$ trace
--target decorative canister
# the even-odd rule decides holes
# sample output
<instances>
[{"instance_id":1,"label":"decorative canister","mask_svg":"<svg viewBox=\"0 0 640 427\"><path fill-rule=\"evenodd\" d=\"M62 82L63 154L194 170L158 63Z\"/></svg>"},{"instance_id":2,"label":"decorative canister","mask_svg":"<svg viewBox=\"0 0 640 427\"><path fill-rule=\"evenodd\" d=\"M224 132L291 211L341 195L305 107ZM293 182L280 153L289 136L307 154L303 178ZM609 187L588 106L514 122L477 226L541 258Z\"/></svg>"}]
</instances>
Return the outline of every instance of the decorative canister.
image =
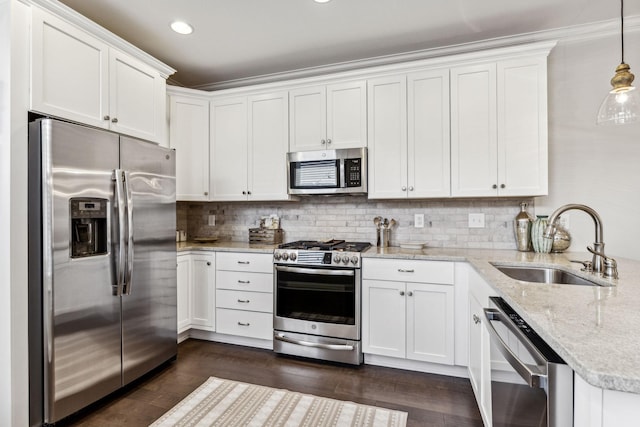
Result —
<instances>
[{"instance_id":1,"label":"decorative canister","mask_svg":"<svg viewBox=\"0 0 640 427\"><path fill-rule=\"evenodd\" d=\"M517 248L518 251L526 252L532 250L531 237L531 230L533 219L530 214L526 211L527 203L523 202L520 205L521 210L515 218L514 223L514 229Z\"/></svg>"},{"instance_id":2,"label":"decorative canister","mask_svg":"<svg viewBox=\"0 0 640 427\"><path fill-rule=\"evenodd\" d=\"M540 253L549 253L551 250L553 242L553 238L544 238L544 232L548 223L548 215L538 215L532 224L531 235L532 246L534 251Z\"/></svg>"},{"instance_id":3,"label":"decorative canister","mask_svg":"<svg viewBox=\"0 0 640 427\"><path fill-rule=\"evenodd\" d=\"M558 217L558 221L556 223L556 231L554 235L551 252L556 253L560 253L566 250L571 244L571 236L569 232L565 228L559 224L560 217Z\"/></svg>"}]
</instances>

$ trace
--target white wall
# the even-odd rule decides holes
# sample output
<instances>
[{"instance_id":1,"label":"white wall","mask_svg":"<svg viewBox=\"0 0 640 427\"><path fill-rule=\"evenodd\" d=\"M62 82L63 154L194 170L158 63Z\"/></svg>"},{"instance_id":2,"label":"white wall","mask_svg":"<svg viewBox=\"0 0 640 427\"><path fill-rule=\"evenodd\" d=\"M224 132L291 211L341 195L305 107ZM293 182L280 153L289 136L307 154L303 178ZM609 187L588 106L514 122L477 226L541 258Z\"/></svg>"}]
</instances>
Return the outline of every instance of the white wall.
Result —
<instances>
[{"instance_id":1,"label":"white wall","mask_svg":"<svg viewBox=\"0 0 640 427\"><path fill-rule=\"evenodd\" d=\"M549 214L559 206L569 203L582 203L594 208L601 216L604 226L604 239L607 255L640 260L640 159L640 123L617 126L599 126L594 123L600 103L610 88L609 81L614 74L615 67L620 63L620 34L595 40L561 41L551 53L549 60L549 196L535 199L536 214ZM581 211L568 211L570 226L573 241L571 251L582 250L593 243L595 230L592 219ZM634 85L640 85L640 31L625 32L625 60L638 77Z\"/></svg>"}]
</instances>

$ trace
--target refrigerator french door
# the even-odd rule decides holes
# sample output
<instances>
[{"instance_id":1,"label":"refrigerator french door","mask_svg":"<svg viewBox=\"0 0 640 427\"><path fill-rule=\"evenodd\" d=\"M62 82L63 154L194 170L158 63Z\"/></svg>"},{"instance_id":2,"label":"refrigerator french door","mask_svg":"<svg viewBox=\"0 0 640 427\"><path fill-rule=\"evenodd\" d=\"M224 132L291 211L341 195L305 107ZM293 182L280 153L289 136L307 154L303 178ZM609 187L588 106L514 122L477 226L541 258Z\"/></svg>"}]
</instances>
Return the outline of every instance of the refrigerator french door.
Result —
<instances>
[{"instance_id":1,"label":"refrigerator french door","mask_svg":"<svg viewBox=\"0 0 640 427\"><path fill-rule=\"evenodd\" d=\"M109 394L176 356L175 152L148 142L125 137L113 133L49 119L40 119L30 123L29 152L29 301L30 425L54 423Z\"/></svg>"}]
</instances>

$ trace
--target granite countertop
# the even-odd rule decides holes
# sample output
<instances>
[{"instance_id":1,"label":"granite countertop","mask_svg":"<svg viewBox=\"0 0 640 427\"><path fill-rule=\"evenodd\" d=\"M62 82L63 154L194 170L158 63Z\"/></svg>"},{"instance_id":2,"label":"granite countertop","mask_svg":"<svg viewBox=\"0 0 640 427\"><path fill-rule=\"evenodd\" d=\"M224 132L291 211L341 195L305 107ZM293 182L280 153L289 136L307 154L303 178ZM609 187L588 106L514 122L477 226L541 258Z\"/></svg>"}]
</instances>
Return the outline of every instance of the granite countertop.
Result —
<instances>
[{"instance_id":1,"label":"granite countertop","mask_svg":"<svg viewBox=\"0 0 640 427\"><path fill-rule=\"evenodd\" d=\"M587 382L597 387L640 394L640 332L636 331L640 323L640 262L616 257L620 278L616 280L605 280L581 271L582 265L570 260L591 260L591 254L584 252L573 252L561 254L541 254L508 250L428 248L416 250L393 247L381 248L373 247L362 253L362 258L387 258L468 262L502 298L518 312L555 351ZM536 266L556 266L607 286L589 286L528 283L511 279L495 268L491 263L512 264L526 264ZM271 253L278 245L258 245L241 242L220 242L211 243L182 242L177 244L178 251L235 251Z\"/></svg>"},{"instance_id":2,"label":"granite countertop","mask_svg":"<svg viewBox=\"0 0 640 427\"><path fill-rule=\"evenodd\" d=\"M515 309L533 328L579 375L592 385L606 389L640 393L640 303L640 261L617 258L620 278L616 280L597 278L591 274L580 271L581 265L570 260L591 260L591 253L544 254L501 250L425 248L421 250L407 250L394 247L384 248L370 248L362 257L378 257L468 262L505 301ZM608 286L587 286L526 283L508 277L492 266L490 262L515 265L524 263L534 266L555 266Z\"/></svg>"}]
</instances>

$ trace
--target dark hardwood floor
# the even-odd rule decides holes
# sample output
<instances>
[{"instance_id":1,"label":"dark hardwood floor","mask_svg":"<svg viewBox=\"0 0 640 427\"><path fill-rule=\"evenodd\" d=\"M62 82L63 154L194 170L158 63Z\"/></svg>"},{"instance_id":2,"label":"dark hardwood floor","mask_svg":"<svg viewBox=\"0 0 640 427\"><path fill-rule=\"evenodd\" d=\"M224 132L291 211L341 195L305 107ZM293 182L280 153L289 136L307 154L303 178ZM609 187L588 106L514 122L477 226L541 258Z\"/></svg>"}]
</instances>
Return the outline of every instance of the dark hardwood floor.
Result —
<instances>
[{"instance_id":1,"label":"dark hardwood floor","mask_svg":"<svg viewBox=\"0 0 640 427\"><path fill-rule=\"evenodd\" d=\"M131 427L147 426L176 404L211 376L285 389L332 398L379 406L408 412L408 427L453 427L482 426L470 384L467 379L413 372L367 365L356 367L323 363L302 359L280 356L270 351L190 339L180 344L176 361L139 381L133 386L106 399L65 421L60 425L69 426Z\"/></svg>"}]
</instances>

